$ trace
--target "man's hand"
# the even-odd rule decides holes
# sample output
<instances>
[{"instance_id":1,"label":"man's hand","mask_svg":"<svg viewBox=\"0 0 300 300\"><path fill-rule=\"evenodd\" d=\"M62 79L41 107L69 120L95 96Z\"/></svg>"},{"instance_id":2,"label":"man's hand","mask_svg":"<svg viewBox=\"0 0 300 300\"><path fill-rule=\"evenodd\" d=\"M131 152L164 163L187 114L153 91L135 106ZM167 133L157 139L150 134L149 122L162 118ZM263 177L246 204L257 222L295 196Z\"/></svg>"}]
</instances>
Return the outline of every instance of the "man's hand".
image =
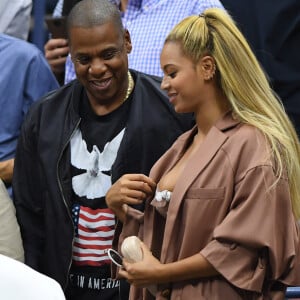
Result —
<instances>
[{"instance_id":1,"label":"man's hand","mask_svg":"<svg viewBox=\"0 0 300 300\"><path fill-rule=\"evenodd\" d=\"M0 163L0 177L5 183L9 183L9 185L12 181L13 172L14 164L14 159L8 159L10 160L2 161Z\"/></svg>"},{"instance_id":2,"label":"man's hand","mask_svg":"<svg viewBox=\"0 0 300 300\"><path fill-rule=\"evenodd\" d=\"M134 205L142 203L146 198L154 193L156 187L156 183L150 178L145 175L141 174L127 174L122 176L119 180L114 183L109 190L106 195L106 202L108 207L112 209L120 220L124 221L127 205Z\"/></svg>"},{"instance_id":3,"label":"man's hand","mask_svg":"<svg viewBox=\"0 0 300 300\"><path fill-rule=\"evenodd\" d=\"M58 78L63 74L64 74L65 68L65 64L67 56L69 52L69 50L68 43L66 39L58 38L60 39L51 39L44 45L45 56L53 72Z\"/></svg>"}]
</instances>

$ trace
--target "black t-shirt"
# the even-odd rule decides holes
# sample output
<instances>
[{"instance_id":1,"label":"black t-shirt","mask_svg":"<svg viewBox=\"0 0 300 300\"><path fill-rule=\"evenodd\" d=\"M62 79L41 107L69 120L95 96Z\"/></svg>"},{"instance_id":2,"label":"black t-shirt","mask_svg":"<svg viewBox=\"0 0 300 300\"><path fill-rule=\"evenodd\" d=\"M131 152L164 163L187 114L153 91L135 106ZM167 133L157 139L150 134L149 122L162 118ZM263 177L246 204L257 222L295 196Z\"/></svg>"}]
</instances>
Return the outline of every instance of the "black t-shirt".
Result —
<instances>
[{"instance_id":1,"label":"black t-shirt","mask_svg":"<svg viewBox=\"0 0 300 300\"><path fill-rule=\"evenodd\" d=\"M66 294L68 299L78 299L83 300L99 298L106 300L118 299L120 281L111 279L110 272L110 262L105 250L111 248L115 225L115 217L113 213L107 206L105 200L105 195L111 184L111 168L116 158L118 150L124 134L130 105L130 98L114 111L104 116L99 116L94 113L85 94L80 107L81 124L71 139L71 161L73 194L72 201L72 215L75 228L75 237L73 245L73 258L68 289Z\"/></svg>"}]
</instances>

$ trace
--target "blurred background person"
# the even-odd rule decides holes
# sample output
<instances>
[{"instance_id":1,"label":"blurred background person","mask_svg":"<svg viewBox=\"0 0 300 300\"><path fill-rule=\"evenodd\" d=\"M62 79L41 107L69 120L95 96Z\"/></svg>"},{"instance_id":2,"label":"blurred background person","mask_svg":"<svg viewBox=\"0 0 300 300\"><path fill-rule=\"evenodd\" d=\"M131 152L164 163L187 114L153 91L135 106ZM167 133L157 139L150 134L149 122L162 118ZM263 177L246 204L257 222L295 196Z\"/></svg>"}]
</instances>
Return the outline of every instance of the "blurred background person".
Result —
<instances>
[{"instance_id":1,"label":"blurred background person","mask_svg":"<svg viewBox=\"0 0 300 300\"><path fill-rule=\"evenodd\" d=\"M300 60L298 52L300 47L300 0L266 0L262 1L258 0L221 0L222 4L231 14L250 44L259 61L269 77L271 86L274 90L281 98L286 111L296 128L298 136L300 136Z\"/></svg>"},{"instance_id":2,"label":"blurred background person","mask_svg":"<svg viewBox=\"0 0 300 300\"><path fill-rule=\"evenodd\" d=\"M49 31L49 40L45 43L44 48L45 56L50 66L58 81L62 85L64 82L65 70L65 66L66 60L69 50L67 39L62 37L58 38L54 38ZM53 18L58 18L63 16L67 16L70 10L70 9L65 8L65 12L63 12L63 7L64 1L59 0L54 8L53 14ZM69 0L65 2L67 3L69 8L69 2L72 2L72 6L77 3Z\"/></svg>"},{"instance_id":3,"label":"blurred background person","mask_svg":"<svg viewBox=\"0 0 300 300\"><path fill-rule=\"evenodd\" d=\"M0 33L4 33L27 41L30 30L31 18L32 4L32 0L0 0Z\"/></svg>"},{"instance_id":4,"label":"blurred background person","mask_svg":"<svg viewBox=\"0 0 300 300\"><path fill-rule=\"evenodd\" d=\"M60 87L50 68L43 54L37 47L26 41L9 36L4 34L0 34L0 67L1 71L0 80L0 139L0 177L5 183L12 197L11 184L13 171L15 150L22 122L30 106L42 96L48 92Z\"/></svg>"},{"instance_id":5,"label":"blurred background person","mask_svg":"<svg viewBox=\"0 0 300 300\"><path fill-rule=\"evenodd\" d=\"M0 254L10 257L24 263L24 251L22 243L21 235L19 226L17 221L15 208L11 198L10 198L5 186L2 180L0 178Z\"/></svg>"}]
</instances>

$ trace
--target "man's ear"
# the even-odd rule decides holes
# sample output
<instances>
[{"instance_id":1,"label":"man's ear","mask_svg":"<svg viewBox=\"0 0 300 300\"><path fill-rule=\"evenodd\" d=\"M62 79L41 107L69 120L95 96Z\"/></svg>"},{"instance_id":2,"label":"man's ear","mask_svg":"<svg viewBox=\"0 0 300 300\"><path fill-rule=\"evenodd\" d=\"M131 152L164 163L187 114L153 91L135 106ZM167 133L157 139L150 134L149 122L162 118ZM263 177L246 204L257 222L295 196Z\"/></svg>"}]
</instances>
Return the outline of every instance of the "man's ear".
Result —
<instances>
[{"instance_id":1,"label":"man's ear","mask_svg":"<svg viewBox=\"0 0 300 300\"><path fill-rule=\"evenodd\" d=\"M200 62L203 73L204 79L206 80L210 80L214 77L216 70L216 65L214 60L212 56L207 55L203 57L202 57Z\"/></svg>"},{"instance_id":2,"label":"man's ear","mask_svg":"<svg viewBox=\"0 0 300 300\"><path fill-rule=\"evenodd\" d=\"M124 40L126 51L129 54L131 52L132 48L132 46L130 34L128 30L126 29L124 33Z\"/></svg>"}]
</instances>

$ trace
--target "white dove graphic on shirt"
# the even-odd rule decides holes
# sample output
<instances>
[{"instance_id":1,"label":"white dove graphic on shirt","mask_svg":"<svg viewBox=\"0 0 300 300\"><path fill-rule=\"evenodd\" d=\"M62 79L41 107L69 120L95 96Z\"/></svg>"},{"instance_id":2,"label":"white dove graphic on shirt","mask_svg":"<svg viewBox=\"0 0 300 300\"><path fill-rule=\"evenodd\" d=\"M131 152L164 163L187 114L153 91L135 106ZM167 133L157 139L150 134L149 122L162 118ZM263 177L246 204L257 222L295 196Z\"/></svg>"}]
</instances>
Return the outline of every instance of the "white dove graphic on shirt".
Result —
<instances>
[{"instance_id":1,"label":"white dove graphic on shirt","mask_svg":"<svg viewBox=\"0 0 300 300\"><path fill-rule=\"evenodd\" d=\"M72 177L72 183L73 189L76 194L81 197L84 196L89 199L93 199L105 196L111 185L111 181L110 170L116 158L118 150L124 134L125 127L114 139L106 144L102 152L99 151L98 147L94 145L91 152L88 151L86 142L83 140L81 132L78 128L71 140L71 164L78 169L86 170L88 172Z\"/></svg>"}]
</instances>

